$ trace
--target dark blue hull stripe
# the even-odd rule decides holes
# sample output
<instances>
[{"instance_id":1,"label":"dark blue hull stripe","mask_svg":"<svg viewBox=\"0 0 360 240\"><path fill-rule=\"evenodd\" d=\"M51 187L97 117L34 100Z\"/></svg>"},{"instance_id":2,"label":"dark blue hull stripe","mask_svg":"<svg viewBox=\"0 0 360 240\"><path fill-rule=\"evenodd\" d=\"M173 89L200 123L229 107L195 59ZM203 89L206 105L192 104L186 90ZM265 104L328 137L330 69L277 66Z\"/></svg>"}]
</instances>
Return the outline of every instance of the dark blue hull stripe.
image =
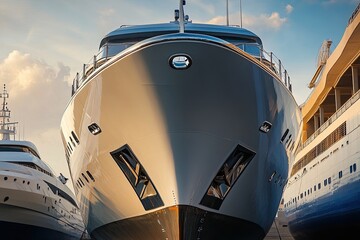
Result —
<instances>
[{"instance_id":1,"label":"dark blue hull stripe","mask_svg":"<svg viewBox=\"0 0 360 240\"><path fill-rule=\"evenodd\" d=\"M360 226L360 180L358 180L337 189L323 197L319 198L312 202L303 205L294 212L288 213L289 217L289 230L296 239L343 239L344 236L352 235L358 238L358 234Z\"/></svg>"}]
</instances>

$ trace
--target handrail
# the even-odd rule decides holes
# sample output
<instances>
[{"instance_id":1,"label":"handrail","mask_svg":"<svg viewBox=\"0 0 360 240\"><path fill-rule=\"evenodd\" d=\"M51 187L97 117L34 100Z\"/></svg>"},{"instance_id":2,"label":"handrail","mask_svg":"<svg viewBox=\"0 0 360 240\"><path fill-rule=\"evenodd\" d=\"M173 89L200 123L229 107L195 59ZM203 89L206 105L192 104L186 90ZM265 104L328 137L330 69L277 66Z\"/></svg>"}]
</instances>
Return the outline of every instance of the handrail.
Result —
<instances>
[{"instance_id":1,"label":"handrail","mask_svg":"<svg viewBox=\"0 0 360 240\"><path fill-rule=\"evenodd\" d=\"M360 98L360 91L358 91L347 101L323 124L303 143L299 149L300 150L304 148L308 145L321 133L326 129L337 119Z\"/></svg>"},{"instance_id":2,"label":"handrail","mask_svg":"<svg viewBox=\"0 0 360 240\"><path fill-rule=\"evenodd\" d=\"M359 3L353 12L351 16L348 21L348 25L350 25L357 15L359 13L360 9L360 3Z\"/></svg>"},{"instance_id":3,"label":"handrail","mask_svg":"<svg viewBox=\"0 0 360 240\"><path fill-rule=\"evenodd\" d=\"M284 67L280 59L275 56L273 52L268 52L263 49L260 45L252 43L242 43L235 46L243 51L244 51L251 55L268 67L268 69L272 71L292 93L292 85L287 71ZM101 66L108 61L118 53L112 54L110 53L109 49L113 47L119 46L123 46L123 43L107 43L101 48L99 52L90 59L87 64L83 64L83 67L81 73L77 73L73 81L72 88L72 97L80 87L85 83L88 76ZM258 48L256 51L252 50L252 53L248 52L254 47Z\"/></svg>"}]
</instances>

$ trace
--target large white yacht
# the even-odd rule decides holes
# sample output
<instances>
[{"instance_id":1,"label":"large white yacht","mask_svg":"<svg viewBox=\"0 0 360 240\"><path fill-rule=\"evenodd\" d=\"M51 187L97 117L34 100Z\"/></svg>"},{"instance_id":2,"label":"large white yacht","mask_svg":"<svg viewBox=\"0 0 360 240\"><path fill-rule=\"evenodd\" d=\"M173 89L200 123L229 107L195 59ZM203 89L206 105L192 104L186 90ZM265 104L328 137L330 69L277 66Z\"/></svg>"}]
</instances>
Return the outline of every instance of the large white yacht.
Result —
<instances>
[{"instance_id":1,"label":"large white yacht","mask_svg":"<svg viewBox=\"0 0 360 240\"><path fill-rule=\"evenodd\" d=\"M2 107L0 110L0 133L2 137L0 141L0 227L1 239L12 240L24 239L49 240L71 240L80 239L84 233L85 229L74 195L65 184L67 179L63 175L56 177L52 171L40 158L39 152L36 147L32 142L15 140L17 122L10 122L10 110L8 109L6 100L9 96L4 86L4 90L1 96L3 100Z\"/></svg>"},{"instance_id":2,"label":"large white yacht","mask_svg":"<svg viewBox=\"0 0 360 240\"><path fill-rule=\"evenodd\" d=\"M332 42L328 40L324 42L319 54L318 68L309 85L313 90L310 96L302 106L303 125L302 138L284 197L285 212L288 222L289 229L295 239L358 239L358 228L360 224L360 153L359 149L360 143L360 93L359 89L360 57L360 3L350 18L341 40L334 51L330 54L330 46Z\"/></svg>"},{"instance_id":3,"label":"large white yacht","mask_svg":"<svg viewBox=\"0 0 360 240\"><path fill-rule=\"evenodd\" d=\"M75 79L70 100L62 118L61 125L64 146L75 186L75 191L88 232L95 239L249 239L262 239L270 228L275 217L293 159L294 149L298 142L301 119L299 107L293 97L288 74L275 56L264 51L261 40L257 35L240 27L192 23L184 13L184 1L181 0L173 22L168 23L130 26L123 26L111 32L101 40L99 52Z\"/></svg>"}]
</instances>

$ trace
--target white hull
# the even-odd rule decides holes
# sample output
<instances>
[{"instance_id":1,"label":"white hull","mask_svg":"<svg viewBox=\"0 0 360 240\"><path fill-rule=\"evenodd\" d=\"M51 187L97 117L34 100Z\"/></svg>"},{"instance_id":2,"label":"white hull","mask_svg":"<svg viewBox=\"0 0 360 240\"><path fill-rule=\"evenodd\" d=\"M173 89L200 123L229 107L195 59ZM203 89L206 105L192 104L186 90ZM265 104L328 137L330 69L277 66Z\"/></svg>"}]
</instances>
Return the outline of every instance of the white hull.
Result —
<instances>
[{"instance_id":1,"label":"white hull","mask_svg":"<svg viewBox=\"0 0 360 240\"><path fill-rule=\"evenodd\" d=\"M298 153L297 160L302 158L307 153L316 146L337 129L342 129L342 134L338 135L341 139L335 143L329 148L318 156L308 165L291 178L284 194L284 201L286 208L286 214L288 218L290 229L299 239L304 239L319 232L320 236L324 237L331 221L337 218L335 225L337 229L343 228L344 230L348 228L356 230L352 226L357 224L356 219L360 217L360 205L358 201L358 197L360 193L360 153L359 149L360 143L360 121L359 114L360 110L359 91L353 99L354 104L350 107L337 119L333 122L307 146ZM327 221L327 226L322 225ZM308 224L314 226L309 228Z\"/></svg>"},{"instance_id":2,"label":"white hull","mask_svg":"<svg viewBox=\"0 0 360 240\"><path fill-rule=\"evenodd\" d=\"M295 239L340 239L346 236L350 239L357 238L360 221L360 153L359 149L360 143L360 93L359 88L360 80L359 75L360 67L360 17L359 13L360 5L358 5L351 17L340 42L330 56L323 61L323 65L319 65L318 69L310 84L314 87L312 93L303 105L302 110L304 125L302 136L302 143L296 156L295 161L284 196L285 211L289 224L289 229ZM331 42L324 42L328 47Z\"/></svg>"},{"instance_id":3,"label":"white hull","mask_svg":"<svg viewBox=\"0 0 360 240\"><path fill-rule=\"evenodd\" d=\"M162 237L170 239L190 239L220 235L231 238L245 237L262 239L271 226L277 210L293 159L293 145L297 145L300 120L298 107L290 92L264 65L240 50L235 50L223 45L200 40L192 36L191 39L170 39L160 42L149 42L145 46L135 47L124 56L119 55L103 66L89 78L87 82L72 98L63 116L61 124L64 145L67 150L76 193L87 229L91 235L101 239L114 239L118 236L128 239L144 236ZM204 204L203 199L210 185L224 163L237 146L254 154L250 161L218 207ZM114 153L125 147L131 149L153 184L162 203L152 208L142 202L114 157ZM177 53L185 53L192 58L192 66L186 70L174 70L168 65L169 57ZM102 132L97 135L91 134L88 128L93 123L98 124ZM259 128L266 121L273 125L268 133L260 132ZM74 137L74 132L80 142L69 147ZM289 133L283 142L279 141L288 128ZM184 218L189 222L186 226L181 225ZM227 229L226 223L233 224L231 229ZM221 225L216 218L225 220Z\"/></svg>"},{"instance_id":4,"label":"white hull","mask_svg":"<svg viewBox=\"0 0 360 240\"><path fill-rule=\"evenodd\" d=\"M44 181L56 186L57 184L55 178L49 176L34 169L22 166L18 164L0 161L0 168L0 228L3 236L7 239L16 239L26 237L30 239L80 239L84 231L82 220L76 205L72 205L69 201L54 193ZM17 230L13 232L13 227Z\"/></svg>"}]
</instances>

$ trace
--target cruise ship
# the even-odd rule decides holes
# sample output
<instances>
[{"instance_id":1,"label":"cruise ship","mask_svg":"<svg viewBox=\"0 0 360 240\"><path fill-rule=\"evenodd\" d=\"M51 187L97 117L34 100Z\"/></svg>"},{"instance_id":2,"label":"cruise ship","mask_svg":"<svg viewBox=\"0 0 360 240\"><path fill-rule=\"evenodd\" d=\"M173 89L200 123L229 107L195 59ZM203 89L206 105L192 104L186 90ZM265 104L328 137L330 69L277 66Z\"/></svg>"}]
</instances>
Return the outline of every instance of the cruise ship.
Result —
<instances>
[{"instance_id":1,"label":"cruise ship","mask_svg":"<svg viewBox=\"0 0 360 240\"><path fill-rule=\"evenodd\" d=\"M174 240L197 239L263 239L271 226L277 211L294 157L295 148L300 140L301 111L292 94L290 78L280 61L272 53L264 51L261 39L251 31L235 26L193 23L184 12L185 1L180 0L179 9L175 10L174 20L168 23L122 26L106 35L100 42L99 51L75 78L72 90L72 95L61 120L61 131L65 151L74 184L75 192L86 227L91 236L96 239L169 239Z\"/></svg>"},{"instance_id":2,"label":"cruise ship","mask_svg":"<svg viewBox=\"0 0 360 240\"><path fill-rule=\"evenodd\" d=\"M3 102L0 111L0 133L1 137L0 144L0 231L1 239L12 240L25 239L48 240L79 240L84 233L85 227L74 195L65 184L67 180L62 174L58 177L54 176L53 171L41 159L38 151L36 147L32 142L16 140L16 128L17 122L10 122L10 112L6 99L10 96L4 86L4 91L1 95Z\"/></svg>"},{"instance_id":3,"label":"cruise ship","mask_svg":"<svg viewBox=\"0 0 360 240\"><path fill-rule=\"evenodd\" d=\"M341 40L334 50L330 55L330 46L332 42L328 40L324 42L319 54L318 68L309 85L313 89L309 97L301 107L303 119L302 139L297 152L294 165L284 195L285 212L288 222L289 230L295 239L342 239L346 236L354 236L346 239L357 239L360 222L360 137L360 98L359 84L360 62L360 23L359 4L353 13L349 21Z\"/></svg>"}]
</instances>

